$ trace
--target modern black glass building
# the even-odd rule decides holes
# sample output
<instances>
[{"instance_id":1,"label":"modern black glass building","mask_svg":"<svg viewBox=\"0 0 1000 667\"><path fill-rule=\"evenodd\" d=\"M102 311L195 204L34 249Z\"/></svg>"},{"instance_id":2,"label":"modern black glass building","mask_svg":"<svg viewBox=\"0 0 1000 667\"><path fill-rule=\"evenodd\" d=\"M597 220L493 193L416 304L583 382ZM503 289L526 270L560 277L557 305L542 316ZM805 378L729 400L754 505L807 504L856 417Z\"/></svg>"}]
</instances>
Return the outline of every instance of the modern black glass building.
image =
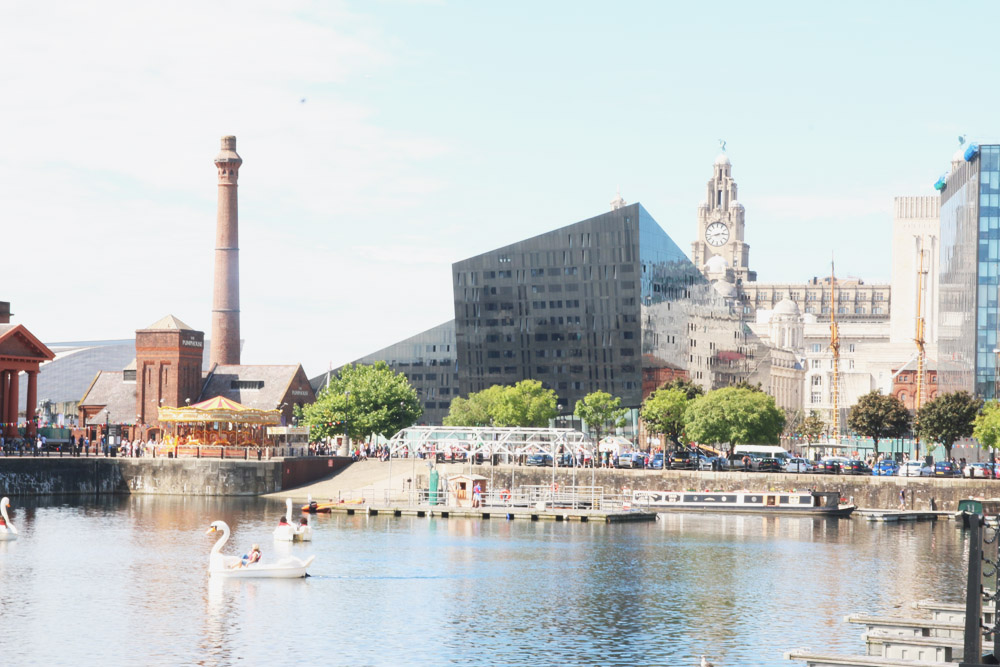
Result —
<instances>
[{"instance_id":1,"label":"modern black glass building","mask_svg":"<svg viewBox=\"0 0 1000 667\"><path fill-rule=\"evenodd\" d=\"M941 245L939 292L939 365L938 380L942 391L965 390L987 399L997 398L998 329L1000 325L1000 210L1000 145L972 145L952 159L952 171L936 185L941 191Z\"/></svg>"},{"instance_id":2,"label":"modern black glass building","mask_svg":"<svg viewBox=\"0 0 1000 667\"><path fill-rule=\"evenodd\" d=\"M575 402L597 389L622 398L623 405L635 408L641 404L643 353L656 347L653 341L643 341L643 307L691 298L693 289L704 295L708 288L704 277L641 204L637 203L454 263L453 278L459 391L463 396L496 384L511 384L529 377L556 391L566 413L572 412ZM671 332L658 332L670 339Z\"/></svg>"}]
</instances>

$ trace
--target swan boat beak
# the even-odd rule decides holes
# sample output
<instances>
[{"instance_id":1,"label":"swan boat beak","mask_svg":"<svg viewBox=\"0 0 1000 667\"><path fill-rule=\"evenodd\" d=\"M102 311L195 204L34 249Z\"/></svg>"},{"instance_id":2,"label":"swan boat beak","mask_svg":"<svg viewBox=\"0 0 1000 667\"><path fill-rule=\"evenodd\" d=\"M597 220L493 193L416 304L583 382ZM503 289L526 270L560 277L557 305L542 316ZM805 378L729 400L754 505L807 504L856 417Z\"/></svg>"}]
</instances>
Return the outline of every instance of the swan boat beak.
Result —
<instances>
[{"instance_id":1,"label":"swan boat beak","mask_svg":"<svg viewBox=\"0 0 1000 667\"><path fill-rule=\"evenodd\" d=\"M205 534L210 534L217 531L215 530L217 530L215 526L211 526L206 532Z\"/></svg>"}]
</instances>

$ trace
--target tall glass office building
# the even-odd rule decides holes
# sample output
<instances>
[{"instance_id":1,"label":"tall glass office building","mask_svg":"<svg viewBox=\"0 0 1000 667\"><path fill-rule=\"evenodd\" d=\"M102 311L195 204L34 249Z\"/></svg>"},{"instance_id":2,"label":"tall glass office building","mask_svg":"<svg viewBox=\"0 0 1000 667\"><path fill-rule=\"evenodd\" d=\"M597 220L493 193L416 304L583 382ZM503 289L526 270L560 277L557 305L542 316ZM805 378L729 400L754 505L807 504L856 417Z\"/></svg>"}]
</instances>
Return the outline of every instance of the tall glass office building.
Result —
<instances>
[{"instance_id":1,"label":"tall glass office building","mask_svg":"<svg viewBox=\"0 0 1000 667\"><path fill-rule=\"evenodd\" d=\"M622 398L623 406L638 407L642 399L643 336L642 307L690 297L692 286L707 286L701 273L639 203L616 208L604 214L455 263L453 267L457 356L460 392L463 396L496 384L513 384L524 378L536 379L557 392L565 412L571 412L576 401L599 389ZM680 330L673 333L686 338Z\"/></svg>"},{"instance_id":2,"label":"tall glass office building","mask_svg":"<svg viewBox=\"0 0 1000 667\"><path fill-rule=\"evenodd\" d=\"M941 193L941 271L939 287L939 383L942 391L966 390L986 399L997 397L998 329L1000 325L998 298L1000 294L1000 145L973 145L953 158L951 172L936 184Z\"/></svg>"}]
</instances>

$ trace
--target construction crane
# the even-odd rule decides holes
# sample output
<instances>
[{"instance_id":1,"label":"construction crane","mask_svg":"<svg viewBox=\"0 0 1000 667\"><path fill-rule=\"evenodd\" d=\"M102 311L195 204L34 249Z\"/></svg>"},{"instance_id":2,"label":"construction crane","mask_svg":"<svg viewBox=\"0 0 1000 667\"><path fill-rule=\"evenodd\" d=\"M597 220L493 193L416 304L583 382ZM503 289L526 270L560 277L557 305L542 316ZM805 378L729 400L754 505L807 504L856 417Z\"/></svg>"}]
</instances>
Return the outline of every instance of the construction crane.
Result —
<instances>
[{"instance_id":1,"label":"construction crane","mask_svg":"<svg viewBox=\"0 0 1000 667\"><path fill-rule=\"evenodd\" d=\"M840 420L839 405L839 386L840 342L838 325L836 321L836 286L834 264L831 260L831 272L830 339L829 348L832 354L833 375L831 389L831 395L833 407L832 414L832 437L835 446L840 446L839 424Z\"/></svg>"},{"instance_id":2,"label":"construction crane","mask_svg":"<svg viewBox=\"0 0 1000 667\"><path fill-rule=\"evenodd\" d=\"M925 324L922 307L923 302L924 282L926 272L924 268L924 254L922 237L918 237L919 269L918 267L917 284L915 334L914 341L917 347L917 358L916 391L914 397L914 425L915 447L915 458L919 461L920 455L919 412L922 403L925 356Z\"/></svg>"}]
</instances>

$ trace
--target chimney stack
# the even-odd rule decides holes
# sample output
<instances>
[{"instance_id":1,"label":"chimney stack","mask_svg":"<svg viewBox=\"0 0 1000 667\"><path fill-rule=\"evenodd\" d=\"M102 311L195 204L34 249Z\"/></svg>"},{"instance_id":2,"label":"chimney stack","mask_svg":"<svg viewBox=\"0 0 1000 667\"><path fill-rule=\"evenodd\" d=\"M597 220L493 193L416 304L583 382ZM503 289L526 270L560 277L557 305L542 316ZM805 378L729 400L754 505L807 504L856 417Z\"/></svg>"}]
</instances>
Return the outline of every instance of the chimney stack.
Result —
<instances>
[{"instance_id":1,"label":"chimney stack","mask_svg":"<svg viewBox=\"0 0 1000 667\"><path fill-rule=\"evenodd\" d=\"M218 197L212 320L210 352L210 365L240 365L239 269L238 252L238 211L237 180L242 160L236 152L236 136L223 136L221 142L221 150L214 160L218 175Z\"/></svg>"}]
</instances>

